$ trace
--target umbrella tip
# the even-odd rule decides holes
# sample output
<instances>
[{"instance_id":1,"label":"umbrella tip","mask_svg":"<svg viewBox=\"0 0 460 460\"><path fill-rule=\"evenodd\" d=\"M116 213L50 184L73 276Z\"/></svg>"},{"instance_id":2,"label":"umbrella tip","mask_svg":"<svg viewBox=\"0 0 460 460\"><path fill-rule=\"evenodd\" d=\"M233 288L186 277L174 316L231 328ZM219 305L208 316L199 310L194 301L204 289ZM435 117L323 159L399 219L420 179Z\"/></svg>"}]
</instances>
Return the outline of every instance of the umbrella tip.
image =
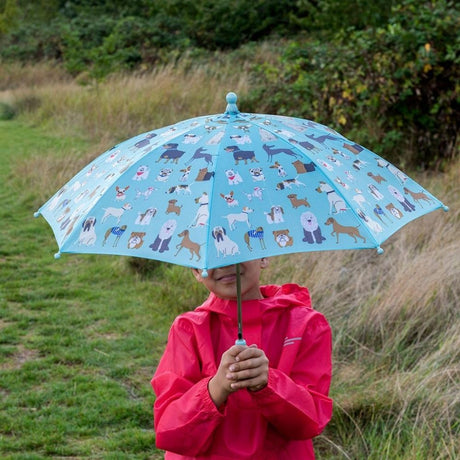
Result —
<instances>
[{"instance_id":1,"label":"umbrella tip","mask_svg":"<svg viewBox=\"0 0 460 460\"><path fill-rule=\"evenodd\" d=\"M233 92L229 92L226 97L227 105L225 114L238 114L239 112L238 108L236 104L237 99L237 95Z\"/></svg>"},{"instance_id":2,"label":"umbrella tip","mask_svg":"<svg viewBox=\"0 0 460 460\"><path fill-rule=\"evenodd\" d=\"M40 216L40 212L36 211L38 212L36 212L33 214L34 218L38 218Z\"/></svg>"},{"instance_id":3,"label":"umbrella tip","mask_svg":"<svg viewBox=\"0 0 460 460\"><path fill-rule=\"evenodd\" d=\"M449 211L449 207L445 205L443 205L443 209L446 213L447 212Z\"/></svg>"},{"instance_id":4,"label":"umbrella tip","mask_svg":"<svg viewBox=\"0 0 460 460\"><path fill-rule=\"evenodd\" d=\"M61 254L62 253L58 252L54 254L54 258L56 259L60 259L61 258Z\"/></svg>"},{"instance_id":5,"label":"umbrella tip","mask_svg":"<svg viewBox=\"0 0 460 460\"><path fill-rule=\"evenodd\" d=\"M207 278L208 277L208 273L206 269L203 269L201 273L201 275L203 278Z\"/></svg>"},{"instance_id":6,"label":"umbrella tip","mask_svg":"<svg viewBox=\"0 0 460 460\"><path fill-rule=\"evenodd\" d=\"M382 249L380 246L377 248L377 252L379 255L384 253L383 247Z\"/></svg>"}]
</instances>

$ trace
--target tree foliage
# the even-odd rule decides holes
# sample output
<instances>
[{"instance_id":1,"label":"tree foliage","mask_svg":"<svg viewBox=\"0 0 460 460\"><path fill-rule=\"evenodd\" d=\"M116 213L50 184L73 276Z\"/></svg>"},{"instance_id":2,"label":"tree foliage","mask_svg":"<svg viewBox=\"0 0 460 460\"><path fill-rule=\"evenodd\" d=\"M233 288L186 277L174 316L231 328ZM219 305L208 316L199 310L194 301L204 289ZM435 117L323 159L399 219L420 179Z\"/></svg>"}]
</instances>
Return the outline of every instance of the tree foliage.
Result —
<instances>
[{"instance_id":1,"label":"tree foliage","mask_svg":"<svg viewBox=\"0 0 460 460\"><path fill-rule=\"evenodd\" d=\"M459 119L459 37L460 15L453 0L351 0L219 0L164 0L160 2L145 0L0 0L0 59L33 62L44 59L59 61L72 76L84 73L98 80L115 71L145 68L173 61L184 54L200 56L231 51L246 55L246 66L251 68L251 58L257 63L256 47L244 45L268 40L277 46L282 38L284 45L278 65L253 64L254 84L249 100L250 105L259 107L263 100L267 110L313 118L335 127L394 160L404 154L405 161L425 166L438 165L458 153L457 135Z\"/></svg>"}]
</instances>

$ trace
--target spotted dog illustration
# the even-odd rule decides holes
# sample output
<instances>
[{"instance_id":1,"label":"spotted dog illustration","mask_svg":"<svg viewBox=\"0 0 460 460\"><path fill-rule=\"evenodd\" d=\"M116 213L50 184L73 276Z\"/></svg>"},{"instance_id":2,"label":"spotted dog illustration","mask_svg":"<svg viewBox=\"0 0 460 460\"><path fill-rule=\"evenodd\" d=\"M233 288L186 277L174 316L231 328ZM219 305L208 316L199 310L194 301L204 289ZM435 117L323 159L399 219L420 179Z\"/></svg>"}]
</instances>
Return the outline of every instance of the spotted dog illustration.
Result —
<instances>
[{"instance_id":1,"label":"spotted dog illustration","mask_svg":"<svg viewBox=\"0 0 460 460\"><path fill-rule=\"evenodd\" d=\"M357 237L363 240L363 244L366 242L366 238L361 235L357 227L349 226L344 226L338 223L334 218L330 217L325 223L325 225L332 225L333 229L331 236L337 235L336 236L337 241L337 245L339 242L339 238L340 234L346 234L353 238L356 243L357 241Z\"/></svg>"},{"instance_id":2,"label":"spotted dog illustration","mask_svg":"<svg viewBox=\"0 0 460 460\"><path fill-rule=\"evenodd\" d=\"M138 249L143 246L144 241L143 239L146 234L145 232L132 232L128 240L128 244L127 245L128 249Z\"/></svg>"}]
</instances>

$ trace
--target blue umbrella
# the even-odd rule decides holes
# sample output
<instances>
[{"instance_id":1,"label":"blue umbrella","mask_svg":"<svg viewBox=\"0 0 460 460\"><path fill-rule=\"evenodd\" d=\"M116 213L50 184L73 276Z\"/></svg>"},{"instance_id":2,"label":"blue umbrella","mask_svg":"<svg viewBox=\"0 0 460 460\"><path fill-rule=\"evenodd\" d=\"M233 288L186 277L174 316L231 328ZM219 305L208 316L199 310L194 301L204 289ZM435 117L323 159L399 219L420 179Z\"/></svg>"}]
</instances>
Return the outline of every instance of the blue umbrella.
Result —
<instances>
[{"instance_id":1,"label":"blue umbrella","mask_svg":"<svg viewBox=\"0 0 460 460\"><path fill-rule=\"evenodd\" d=\"M226 113L193 118L136 136L109 149L78 173L34 214L44 216L52 228L61 253L115 254L159 260L205 270L264 257L300 252L344 249L375 248L382 253L381 244L400 228L414 219L439 208L448 209L445 205L388 161L330 128L313 121L291 117L238 112L235 93L228 93Z\"/></svg>"}]
</instances>

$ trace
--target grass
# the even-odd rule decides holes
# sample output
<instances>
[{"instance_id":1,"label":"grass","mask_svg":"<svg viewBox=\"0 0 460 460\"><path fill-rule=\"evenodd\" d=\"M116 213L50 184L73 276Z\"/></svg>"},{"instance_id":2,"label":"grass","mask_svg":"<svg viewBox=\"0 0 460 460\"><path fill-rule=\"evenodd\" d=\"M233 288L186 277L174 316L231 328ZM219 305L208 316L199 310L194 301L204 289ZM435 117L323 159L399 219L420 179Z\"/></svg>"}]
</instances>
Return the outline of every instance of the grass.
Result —
<instances>
[{"instance_id":1,"label":"grass","mask_svg":"<svg viewBox=\"0 0 460 460\"><path fill-rule=\"evenodd\" d=\"M46 81L44 68L37 69L37 77L19 84L16 78L0 94L0 100L11 105L19 115L11 121L0 121L0 215L2 223L0 247L0 457L9 459L76 458L132 459L163 458L155 448L152 415L153 394L149 382L163 350L170 324L177 314L200 303L205 294L185 268L118 257L66 256L55 262L56 245L45 220L32 218L33 212L83 165L121 138L191 116L222 111L224 79L210 68L184 68L163 68L150 75L119 76L96 87L84 87L60 74ZM447 214L439 210L409 224L384 245L385 255L377 256L374 251L315 253L274 258L263 276L266 282L296 282L310 287L315 307L327 315L334 332L334 373L331 394L335 402L333 420L315 443L319 459L455 459L460 455L459 410L460 291L459 200L460 169L457 161L446 174L420 175L416 179L452 208ZM251 85L244 72L236 76L228 72L228 89L246 92Z\"/></svg>"}]
</instances>

